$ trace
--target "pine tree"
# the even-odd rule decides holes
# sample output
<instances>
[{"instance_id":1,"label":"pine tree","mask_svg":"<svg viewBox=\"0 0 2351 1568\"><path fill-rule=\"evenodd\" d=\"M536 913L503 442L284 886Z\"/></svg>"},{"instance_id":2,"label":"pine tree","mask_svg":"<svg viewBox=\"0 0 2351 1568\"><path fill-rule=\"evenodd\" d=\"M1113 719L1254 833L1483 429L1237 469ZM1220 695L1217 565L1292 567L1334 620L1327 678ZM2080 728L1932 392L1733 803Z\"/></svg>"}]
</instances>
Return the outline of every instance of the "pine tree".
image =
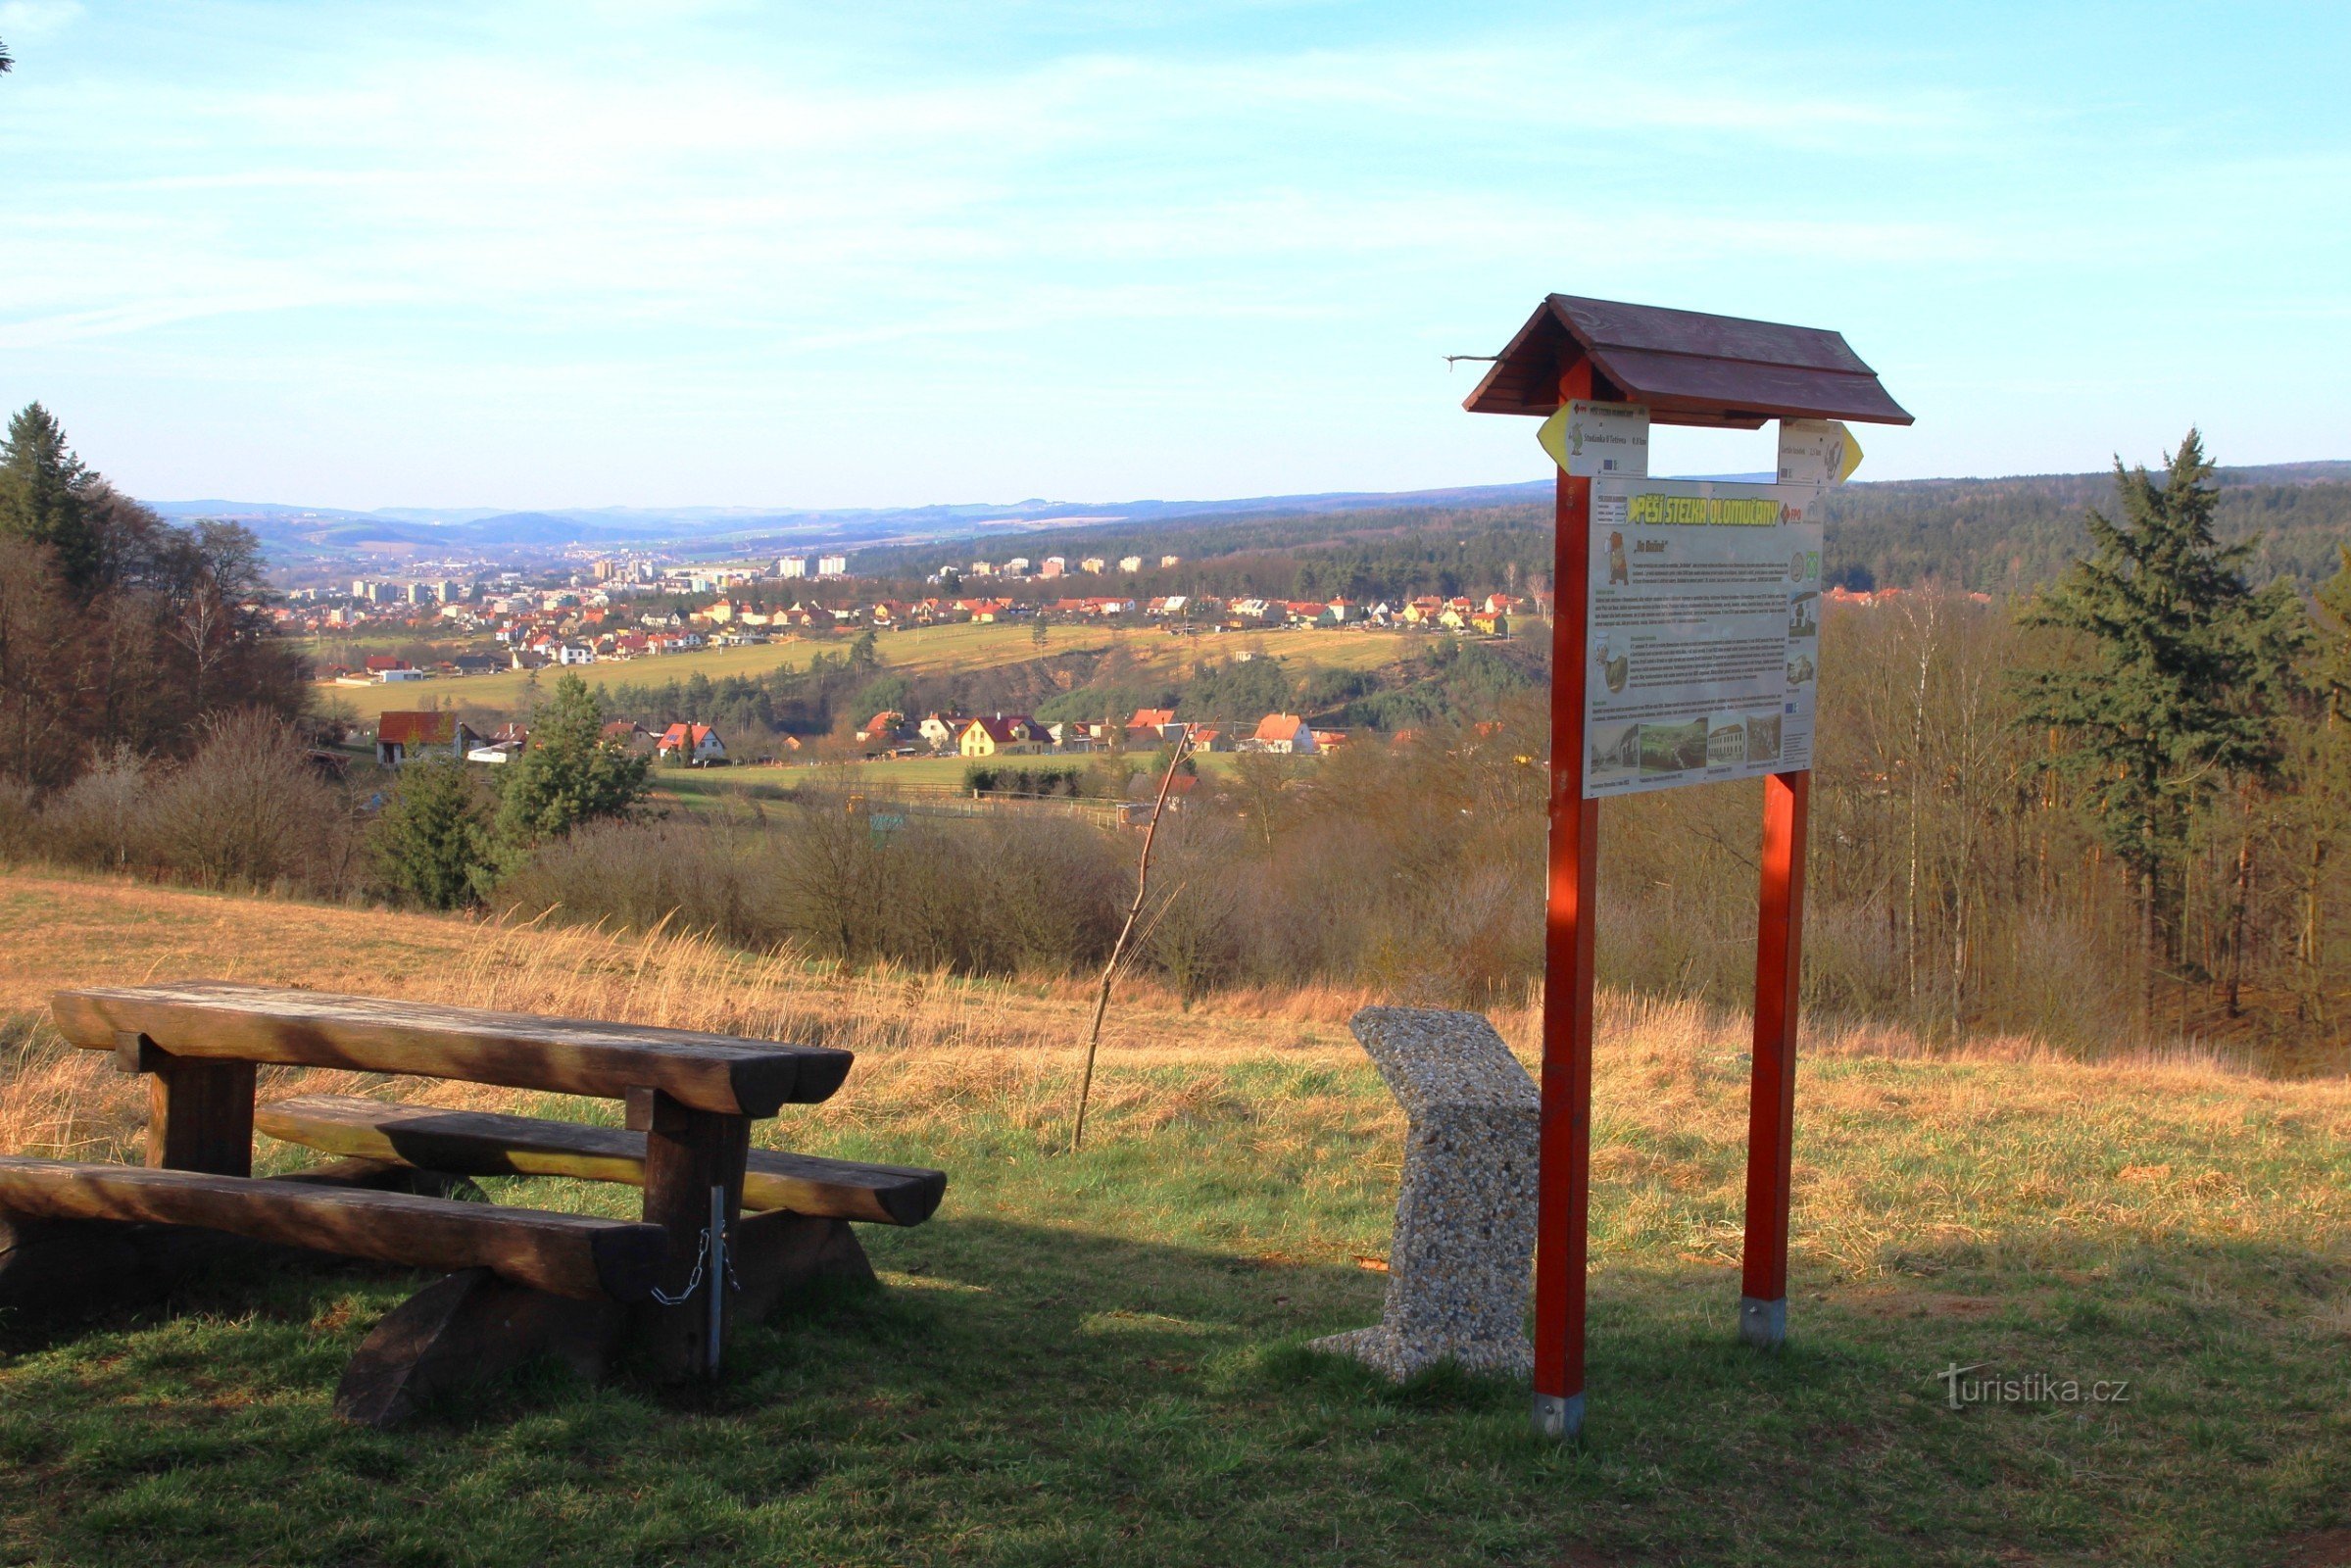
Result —
<instances>
[{"instance_id":1,"label":"pine tree","mask_svg":"<svg viewBox=\"0 0 2351 1568\"><path fill-rule=\"evenodd\" d=\"M2250 590L2241 571L2254 543L2220 545L2214 532L2215 494L2199 434L2191 428L2159 485L2144 469L2116 467L2123 512L2118 521L2091 510L2085 519L2093 547L2026 611L2025 623L2078 634L2088 641L2088 659L2021 672L2024 721L2060 730L2074 743L2053 764L2079 781L2092 828L2136 881L2140 909L2143 1003L2151 1018L2154 979L2176 929L2160 918L2196 811L2225 783L2269 776L2279 759L2272 717L2297 637L2298 602Z\"/></svg>"},{"instance_id":2,"label":"pine tree","mask_svg":"<svg viewBox=\"0 0 2351 1568\"><path fill-rule=\"evenodd\" d=\"M369 851L384 881L431 908L454 909L477 901L490 864L492 844L488 807L462 763L446 758L409 764L401 773L397 790L369 831Z\"/></svg>"},{"instance_id":3,"label":"pine tree","mask_svg":"<svg viewBox=\"0 0 2351 1568\"><path fill-rule=\"evenodd\" d=\"M552 695L534 717L529 746L506 770L497 825L502 846L510 856L521 853L540 840L563 834L582 821L628 816L649 790L649 761L606 741L602 731L604 716L601 702L576 673L565 673L557 681Z\"/></svg>"},{"instance_id":4,"label":"pine tree","mask_svg":"<svg viewBox=\"0 0 2351 1568\"><path fill-rule=\"evenodd\" d=\"M2330 720L2351 720L2351 545L2338 545L2339 569L2315 592L2320 633L2315 670L2317 689L2326 700Z\"/></svg>"},{"instance_id":5,"label":"pine tree","mask_svg":"<svg viewBox=\"0 0 2351 1568\"><path fill-rule=\"evenodd\" d=\"M50 549L69 590L84 601L97 588L103 565L103 549L91 515L99 482L72 451L60 423L36 401L13 416L5 445L0 445L0 533L14 534Z\"/></svg>"}]
</instances>

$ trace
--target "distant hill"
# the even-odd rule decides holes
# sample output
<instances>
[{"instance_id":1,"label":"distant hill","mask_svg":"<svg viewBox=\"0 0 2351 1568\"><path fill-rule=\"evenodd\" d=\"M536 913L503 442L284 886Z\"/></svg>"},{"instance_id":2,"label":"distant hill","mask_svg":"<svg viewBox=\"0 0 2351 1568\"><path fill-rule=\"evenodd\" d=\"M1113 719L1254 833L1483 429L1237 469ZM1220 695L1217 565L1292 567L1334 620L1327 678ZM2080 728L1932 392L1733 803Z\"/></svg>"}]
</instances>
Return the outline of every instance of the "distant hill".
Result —
<instances>
[{"instance_id":1,"label":"distant hill","mask_svg":"<svg viewBox=\"0 0 2351 1568\"><path fill-rule=\"evenodd\" d=\"M217 500L157 503L166 516L225 518L251 525L279 564L325 563L374 554L550 557L569 548L666 548L690 554L756 555L848 549L857 571L906 573L976 556L1053 553L1203 555L1308 550L1357 536L1405 534L1417 528L1525 530L1546 524L1552 484L1546 481L1404 492L1332 492L1207 501L1050 502L801 511L742 508L490 510L391 508L370 512ZM2046 579L2082 547L2082 510L2115 503L2110 472L1855 483L1833 496L1828 513L1837 569L1851 582L1910 582L1932 577L1983 588L2012 588ZM2351 462L2326 461L2220 469L2223 525L2234 536L2262 534L2257 573L2313 580L2333 570L2334 543L2351 540Z\"/></svg>"}]
</instances>

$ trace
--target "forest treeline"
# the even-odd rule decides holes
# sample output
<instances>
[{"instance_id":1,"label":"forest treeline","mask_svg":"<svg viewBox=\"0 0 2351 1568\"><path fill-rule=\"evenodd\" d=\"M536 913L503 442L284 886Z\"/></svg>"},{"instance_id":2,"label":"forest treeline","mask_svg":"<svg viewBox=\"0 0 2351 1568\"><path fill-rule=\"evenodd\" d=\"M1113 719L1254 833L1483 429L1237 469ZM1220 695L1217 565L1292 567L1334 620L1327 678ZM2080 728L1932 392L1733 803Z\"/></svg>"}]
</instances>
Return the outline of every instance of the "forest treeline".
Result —
<instances>
[{"instance_id":1,"label":"forest treeline","mask_svg":"<svg viewBox=\"0 0 2351 1568\"><path fill-rule=\"evenodd\" d=\"M1270 515L1098 530L1059 530L955 547L901 547L858 555L857 569L886 578L902 596L928 591L919 578L957 554L1122 558L1133 554L1154 564L1164 552L1182 557L1176 567L1025 584L1011 591L1030 599L1106 591L1371 601L1436 594L1513 592L1547 584L1551 564L1550 507L1532 504L1482 508L1413 508ZM1826 507L1830 583L1850 588L1941 586L1961 590L2022 595L2051 581L2091 544L2083 514L2119 504L2114 473L1849 484L1832 495ZM2351 464L2316 464L2215 470L2217 534L2223 541L2256 540L2244 570L2255 585L2283 576L2311 589L2334 570L2333 547L2351 534ZM970 579L962 591L1006 591L1001 579Z\"/></svg>"},{"instance_id":2,"label":"forest treeline","mask_svg":"<svg viewBox=\"0 0 2351 1568\"><path fill-rule=\"evenodd\" d=\"M289 718L301 712L307 692L305 663L268 631L265 563L254 535L238 525L207 521L176 528L118 490L74 457L55 417L35 403L13 416L0 454L0 778L39 790L69 783L100 757L122 749L143 757L182 758L196 750L216 716L254 709Z\"/></svg>"}]
</instances>

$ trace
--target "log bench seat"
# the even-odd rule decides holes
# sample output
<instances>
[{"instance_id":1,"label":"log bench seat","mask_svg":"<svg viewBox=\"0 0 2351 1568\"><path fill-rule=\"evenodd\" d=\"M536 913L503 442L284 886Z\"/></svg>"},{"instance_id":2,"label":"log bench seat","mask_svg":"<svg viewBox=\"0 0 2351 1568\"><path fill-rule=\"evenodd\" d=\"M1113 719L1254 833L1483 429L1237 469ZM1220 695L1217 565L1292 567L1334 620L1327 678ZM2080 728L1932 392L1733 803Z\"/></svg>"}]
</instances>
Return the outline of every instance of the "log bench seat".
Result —
<instances>
[{"instance_id":1,"label":"log bench seat","mask_svg":"<svg viewBox=\"0 0 2351 1568\"><path fill-rule=\"evenodd\" d=\"M661 1227L645 1223L355 1188L22 1156L0 1156L0 1211L31 1220L122 1222L197 1227L261 1241L413 1268L451 1272L481 1267L516 1285L577 1299L631 1303L647 1298L667 1256L668 1240Z\"/></svg>"},{"instance_id":2,"label":"log bench seat","mask_svg":"<svg viewBox=\"0 0 2351 1568\"><path fill-rule=\"evenodd\" d=\"M396 1103L351 1095L309 1095L271 1102L257 1108L254 1127L275 1139L332 1154L386 1161L454 1176L557 1176L643 1187L647 1138L644 1132L513 1115ZM913 1226L929 1218L943 1199L947 1178L944 1171L848 1161L752 1148L747 1155L740 1201L747 1210L787 1210L806 1215L894 1226Z\"/></svg>"},{"instance_id":3,"label":"log bench seat","mask_svg":"<svg viewBox=\"0 0 2351 1568\"><path fill-rule=\"evenodd\" d=\"M750 1150L753 1122L832 1096L855 1059L844 1050L689 1031L200 980L57 992L50 1015L72 1046L106 1053L148 1087L145 1168L0 1155L0 1310L28 1312L169 1294L195 1269L257 1266L272 1245L443 1273L381 1319L347 1365L335 1407L350 1420L389 1426L431 1392L468 1389L534 1356L554 1354L595 1377L620 1359L657 1378L717 1377L731 1322L757 1320L813 1282L875 1279L851 1222L907 1226L927 1221L943 1199L945 1173ZM625 1102L624 1129L395 1103L352 1096L307 1096L258 1107L257 1068L271 1065L414 1075ZM564 1175L638 1187L643 1222L450 1200L465 1176ZM335 1163L273 1177L252 1176L255 1131L337 1156Z\"/></svg>"}]
</instances>

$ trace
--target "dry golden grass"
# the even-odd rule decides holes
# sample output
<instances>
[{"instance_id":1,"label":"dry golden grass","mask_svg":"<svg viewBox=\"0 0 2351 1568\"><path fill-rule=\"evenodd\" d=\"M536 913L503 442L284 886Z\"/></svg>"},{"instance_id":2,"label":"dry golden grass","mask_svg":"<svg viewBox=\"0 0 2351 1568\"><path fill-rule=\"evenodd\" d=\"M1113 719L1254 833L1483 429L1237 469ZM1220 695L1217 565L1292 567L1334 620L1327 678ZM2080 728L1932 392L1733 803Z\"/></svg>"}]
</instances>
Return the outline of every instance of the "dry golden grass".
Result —
<instances>
[{"instance_id":1,"label":"dry golden grass","mask_svg":"<svg viewBox=\"0 0 2351 1568\"><path fill-rule=\"evenodd\" d=\"M1041 1148L1064 1136L1085 1018L1085 982L973 980L888 968L852 973L791 954L746 956L690 933L628 937L516 917L484 921L222 897L95 877L24 872L0 876L0 909L18 936L0 956L0 1016L15 1016L13 1063L0 1064L0 1149L107 1158L129 1155L144 1115L141 1088L98 1054L69 1051L35 1017L58 987L158 978L227 978L842 1046L861 1058L842 1094L803 1113L838 1131L915 1126L952 1141L982 1121L1018 1128ZM2294 1192L2253 1193L2242 1177L2164 1153L2250 1136L2351 1138L2351 1087L2338 1080L2269 1082L2208 1055L2082 1063L2015 1040L1936 1054L1885 1027L1816 1024L1804 1040L1796 1185L1808 1219L1798 1243L1856 1281L1881 1274L1891 1250L1987 1235L1984 1215L2025 1206L2060 1223L2104 1223L2128 1208L2135 1222L2235 1231L2287 1208L2334 1214L2344 1206L2340 1172ZM1384 1133L1396 1119L1344 1025L1373 996L1341 988L1233 993L1188 1013L1162 991L1129 986L1113 1010L1095 1103L1112 1137L1132 1137L1201 1118L1234 1123L1272 1154L1310 1150L1338 1131ZM1746 1109L1746 1020L1698 1005L1609 994L1599 1000L1594 1169L1626 1190L1628 1237L1679 1225L1676 1254L1692 1263L1733 1261ZM1944 1148L2000 1142L2030 1123L2073 1130L2042 1162L1921 1173L1896 1214L1884 1200L1887 1126L1915 1126ZM519 1105L531 1097L484 1086L279 1069L265 1074L264 1096L353 1090L480 1108ZM1244 1105L1231 1076L1265 1060L1331 1070L1338 1088ZM1493 1010L1497 1029L1531 1066L1539 1055L1539 998ZM2125 1152L2085 1183L2083 1136ZM1692 1202L1718 1217L1693 1225Z\"/></svg>"}]
</instances>

